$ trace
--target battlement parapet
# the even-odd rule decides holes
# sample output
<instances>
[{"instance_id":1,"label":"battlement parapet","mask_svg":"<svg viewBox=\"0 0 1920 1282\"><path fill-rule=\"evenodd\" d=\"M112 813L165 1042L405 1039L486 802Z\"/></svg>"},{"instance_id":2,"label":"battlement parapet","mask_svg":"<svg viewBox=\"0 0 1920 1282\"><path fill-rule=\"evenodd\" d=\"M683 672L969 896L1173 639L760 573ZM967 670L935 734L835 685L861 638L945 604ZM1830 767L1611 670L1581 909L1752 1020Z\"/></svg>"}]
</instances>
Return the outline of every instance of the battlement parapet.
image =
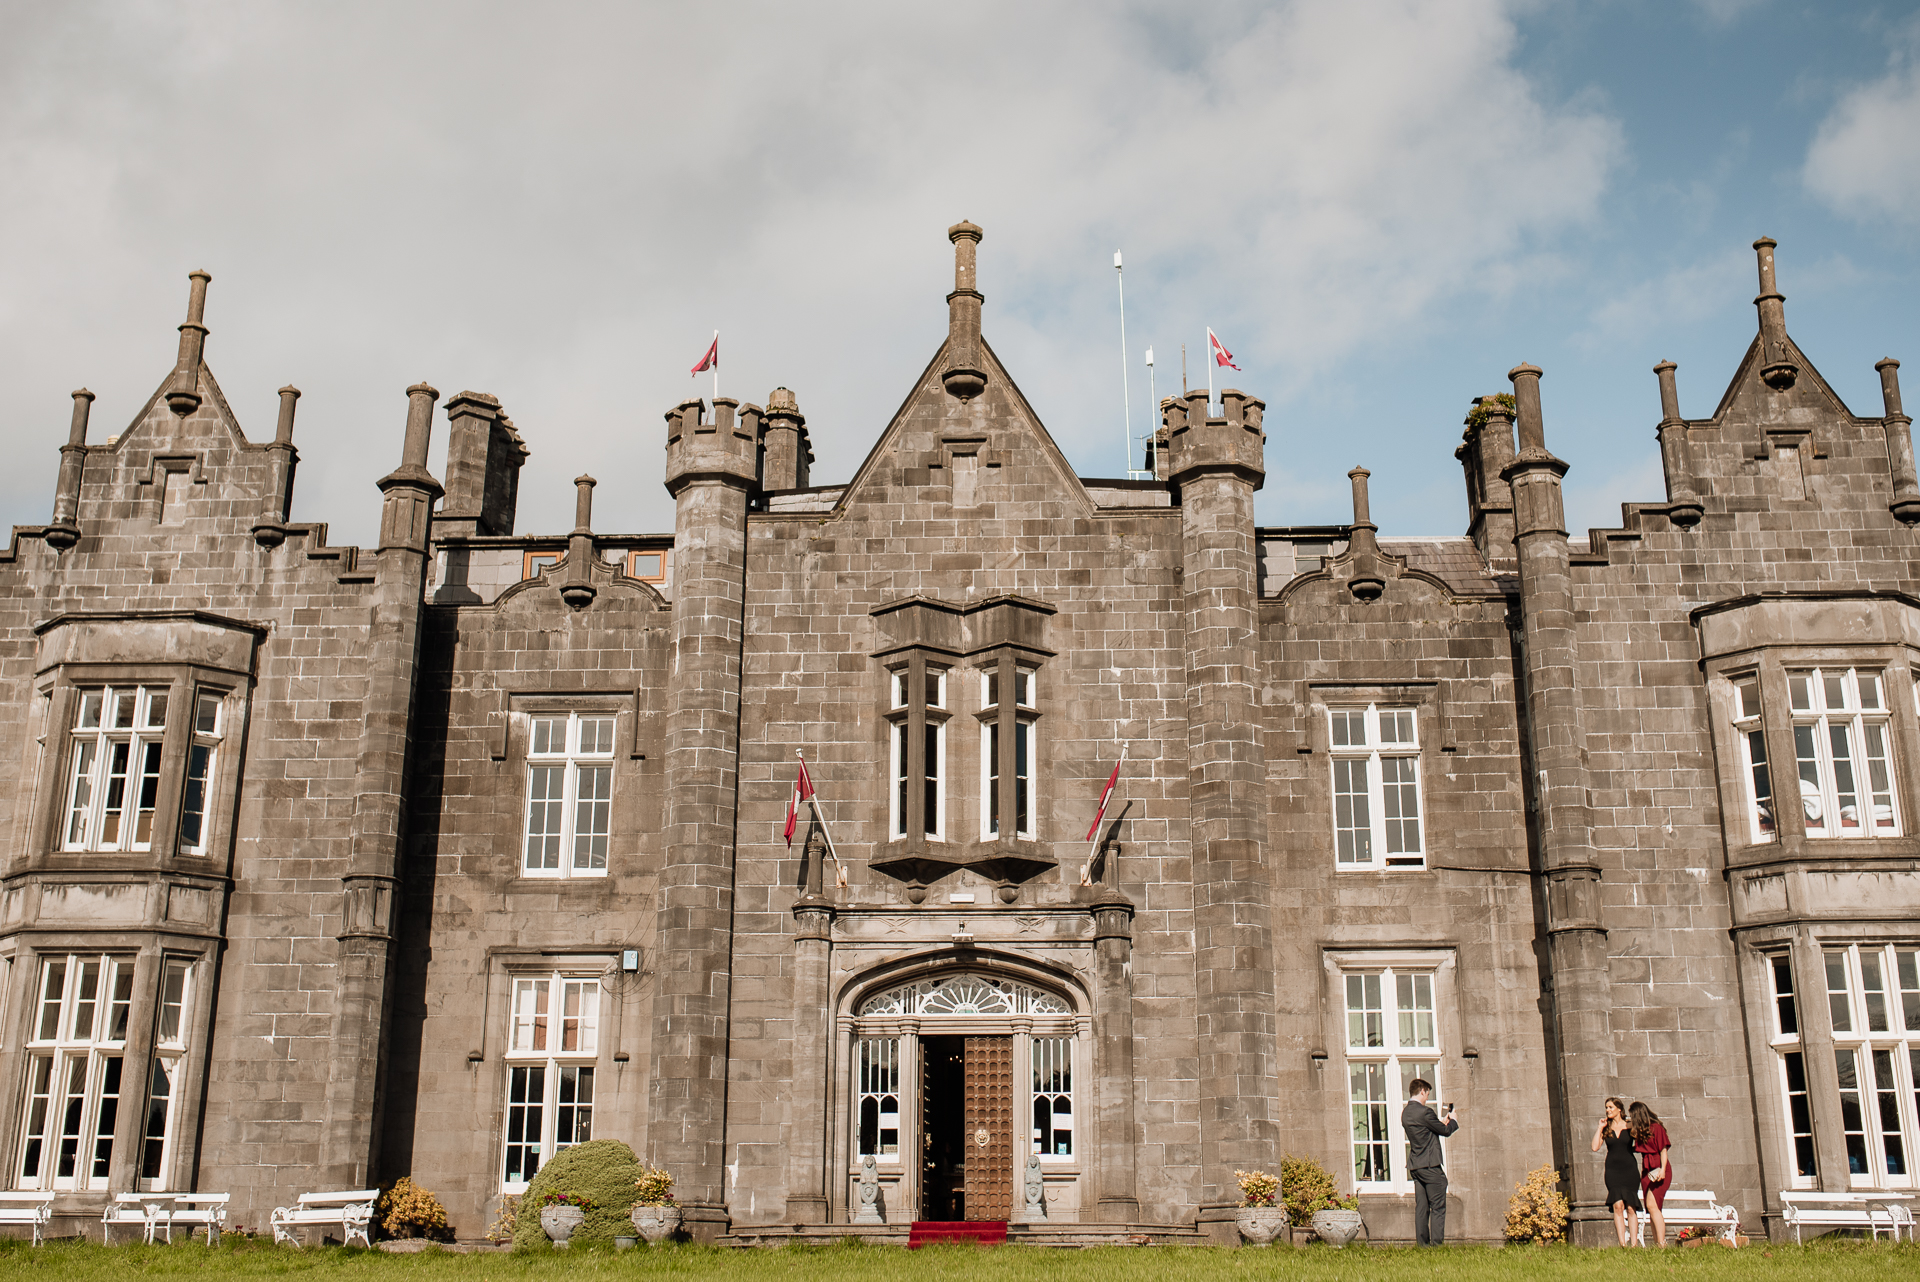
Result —
<instances>
[{"instance_id":1,"label":"battlement parapet","mask_svg":"<svg viewBox=\"0 0 1920 1282\"><path fill-rule=\"evenodd\" d=\"M1223 416L1211 417L1206 389L1194 389L1182 399L1168 398L1161 405L1169 458L1169 476L1175 484L1208 472L1229 472L1243 478L1257 491L1264 483L1264 402L1232 388L1220 392Z\"/></svg>"},{"instance_id":2,"label":"battlement parapet","mask_svg":"<svg viewBox=\"0 0 1920 1282\"><path fill-rule=\"evenodd\" d=\"M732 398L715 398L710 418L703 398L694 398L681 402L665 414L668 428L665 483L669 493L676 495L694 481L716 481L749 489L757 478L759 419L758 408L744 418L735 417L740 402Z\"/></svg>"}]
</instances>

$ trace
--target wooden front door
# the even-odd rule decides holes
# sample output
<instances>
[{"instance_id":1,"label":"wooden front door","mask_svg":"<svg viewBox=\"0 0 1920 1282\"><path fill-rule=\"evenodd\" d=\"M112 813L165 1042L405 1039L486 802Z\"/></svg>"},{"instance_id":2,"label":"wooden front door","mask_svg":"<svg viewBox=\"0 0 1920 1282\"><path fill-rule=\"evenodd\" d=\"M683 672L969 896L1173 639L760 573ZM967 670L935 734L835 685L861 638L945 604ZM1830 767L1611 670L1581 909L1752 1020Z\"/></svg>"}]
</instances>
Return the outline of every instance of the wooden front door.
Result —
<instances>
[{"instance_id":1,"label":"wooden front door","mask_svg":"<svg viewBox=\"0 0 1920 1282\"><path fill-rule=\"evenodd\" d=\"M1013 1099L1012 1037L1008 1036L967 1036L964 1049L965 1188L964 1213L966 1220L1008 1221L1012 1207Z\"/></svg>"}]
</instances>

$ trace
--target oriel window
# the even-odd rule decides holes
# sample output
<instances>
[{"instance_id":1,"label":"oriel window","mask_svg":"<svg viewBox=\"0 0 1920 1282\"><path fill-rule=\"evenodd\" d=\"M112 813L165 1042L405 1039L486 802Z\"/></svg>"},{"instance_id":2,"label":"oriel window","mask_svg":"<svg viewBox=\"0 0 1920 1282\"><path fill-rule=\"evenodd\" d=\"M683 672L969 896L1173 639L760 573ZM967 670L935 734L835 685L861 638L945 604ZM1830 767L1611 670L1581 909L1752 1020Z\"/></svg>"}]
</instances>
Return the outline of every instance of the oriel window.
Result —
<instances>
[{"instance_id":1,"label":"oriel window","mask_svg":"<svg viewBox=\"0 0 1920 1282\"><path fill-rule=\"evenodd\" d=\"M947 832L947 777L949 709L949 672L945 666L916 652L887 670L888 693L887 730L889 745L888 833L891 840L945 841Z\"/></svg>"}]
</instances>

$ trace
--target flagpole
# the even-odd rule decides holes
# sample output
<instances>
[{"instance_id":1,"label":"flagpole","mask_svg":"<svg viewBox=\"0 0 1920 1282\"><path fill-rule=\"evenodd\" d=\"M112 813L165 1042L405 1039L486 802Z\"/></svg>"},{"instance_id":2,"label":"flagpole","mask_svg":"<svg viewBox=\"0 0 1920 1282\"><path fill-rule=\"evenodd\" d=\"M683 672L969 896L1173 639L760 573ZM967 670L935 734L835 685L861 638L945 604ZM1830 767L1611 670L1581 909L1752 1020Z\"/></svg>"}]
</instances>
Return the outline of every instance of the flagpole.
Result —
<instances>
[{"instance_id":1,"label":"flagpole","mask_svg":"<svg viewBox=\"0 0 1920 1282\"><path fill-rule=\"evenodd\" d=\"M839 856L823 814L817 800L817 789L810 789L807 799L818 822L836 866L836 880L839 888L845 888L847 884L845 867ZM796 756L801 762L804 770L804 755L802 750L796 748Z\"/></svg>"},{"instance_id":2,"label":"flagpole","mask_svg":"<svg viewBox=\"0 0 1920 1282\"><path fill-rule=\"evenodd\" d=\"M1105 811L1103 798L1102 808L1095 822L1095 828L1081 872L1080 885L1091 886L1090 872L1092 863L1097 854L1102 841L1098 826L1103 823ZM1116 784L1119 770L1126 760L1127 746L1123 743L1119 760L1115 768Z\"/></svg>"},{"instance_id":3,"label":"flagpole","mask_svg":"<svg viewBox=\"0 0 1920 1282\"><path fill-rule=\"evenodd\" d=\"M1146 363L1150 384L1149 432L1143 441L1150 438L1157 432L1158 422L1155 416L1159 411L1159 404L1154 378L1154 369L1153 350L1150 346L1146 351ZM1143 471L1146 456L1143 450ZM1148 473L1150 480L1153 473Z\"/></svg>"},{"instance_id":4,"label":"flagpole","mask_svg":"<svg viewBox=\"0 0 1920 1282\"><path fill-rule=\"evenodd\" d=\"M1207 412L1210 417L1214 401L1214 371L1216 363L1213 346L1216 341L1213 332L1208 326L1207 333L1209 340L1207 358L1207 365L1209 377Z\"/></svg>"},{"instance_id":5,"label":"flagpole","mask_svg":"<svg viewBox=\"0 0 1920 1282\"><path fill-rule=\"evenodd\" d=\"M1115 251L1114 264L1118 286L1120 314L1120 338L1122 354L1123 382L1123 469L1130 477L1134 470L1131 461L1131 443L1130 382L1128 365L1124 305L1124 282L1121 251Z\"/></svg>"},{"instance_id":6,"label":"flagpole","mask_svg":"<svg viewBox=\"0 0 1920 1282\"><path fill-rule=\"evenodd\" d=\"M719 398L718 375L718 363L717 350L718 330L716 329L713 335L715 354L712 364L713 394L717 415L717 402Z\"/></svg>"}]
</instances>

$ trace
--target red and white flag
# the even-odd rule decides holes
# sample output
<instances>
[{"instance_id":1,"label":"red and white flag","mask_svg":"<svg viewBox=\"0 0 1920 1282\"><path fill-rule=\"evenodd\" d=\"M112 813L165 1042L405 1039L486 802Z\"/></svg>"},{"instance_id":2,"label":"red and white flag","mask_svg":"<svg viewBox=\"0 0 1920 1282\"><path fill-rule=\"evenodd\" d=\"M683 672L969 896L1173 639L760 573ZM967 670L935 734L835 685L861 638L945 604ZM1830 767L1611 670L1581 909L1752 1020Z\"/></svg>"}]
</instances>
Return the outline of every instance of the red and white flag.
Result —
<instances>
[{"instance_id":1,"label":"red and white flag","mask_svg":"<svg viewBox=\"0 0 1920 1282\"><path fill-rule=\"evenodd\" d=\"M1082 885L1091 885L1091 865L1098 848L1097 833L1104 819L1112 793L1115 789L1122 766L1126 759L1126 746L1123 744L1121 752L1101 794L1096 813L1086 835L1089 846L1086 859L1083 863L1080 880Z\"/></svg>"},{"instance_id":2,"label":"red and white flag","mask_svg":"<svg viewBox=\"0 0 1920 1282\"><path fill-rule=\"evenodd\" d=\"M711 344L709 348L697 364L690 370L693 375L712 369L717 369L718 361L718 334L716 330Z\"/></svg>"},{"instance_id":3,"label":"red and white flag","mask_svg":"<svg viewBox=\"0 0 1920 1282\"><path fill-rule=\"evenodd\" d=\"M1232 353L1226 349L1219 339L1209 327L1207 331L1212 355L1217 366L1232 368L1236 370L1241 370L1233 361Z\"/></svg>"},{"instance_id":4,"label":"red and white flag","mask_svg":"<svg viewBox=\"0 0 1920 1282\"><path fill-rule=\"evenodd\" d=\"M783 833L787 846L791 847L793 837L797 827L800 805L813 799L815 792L804 759L800 758L797 778L787 809Z\"/></svg>"}]
</instances>

